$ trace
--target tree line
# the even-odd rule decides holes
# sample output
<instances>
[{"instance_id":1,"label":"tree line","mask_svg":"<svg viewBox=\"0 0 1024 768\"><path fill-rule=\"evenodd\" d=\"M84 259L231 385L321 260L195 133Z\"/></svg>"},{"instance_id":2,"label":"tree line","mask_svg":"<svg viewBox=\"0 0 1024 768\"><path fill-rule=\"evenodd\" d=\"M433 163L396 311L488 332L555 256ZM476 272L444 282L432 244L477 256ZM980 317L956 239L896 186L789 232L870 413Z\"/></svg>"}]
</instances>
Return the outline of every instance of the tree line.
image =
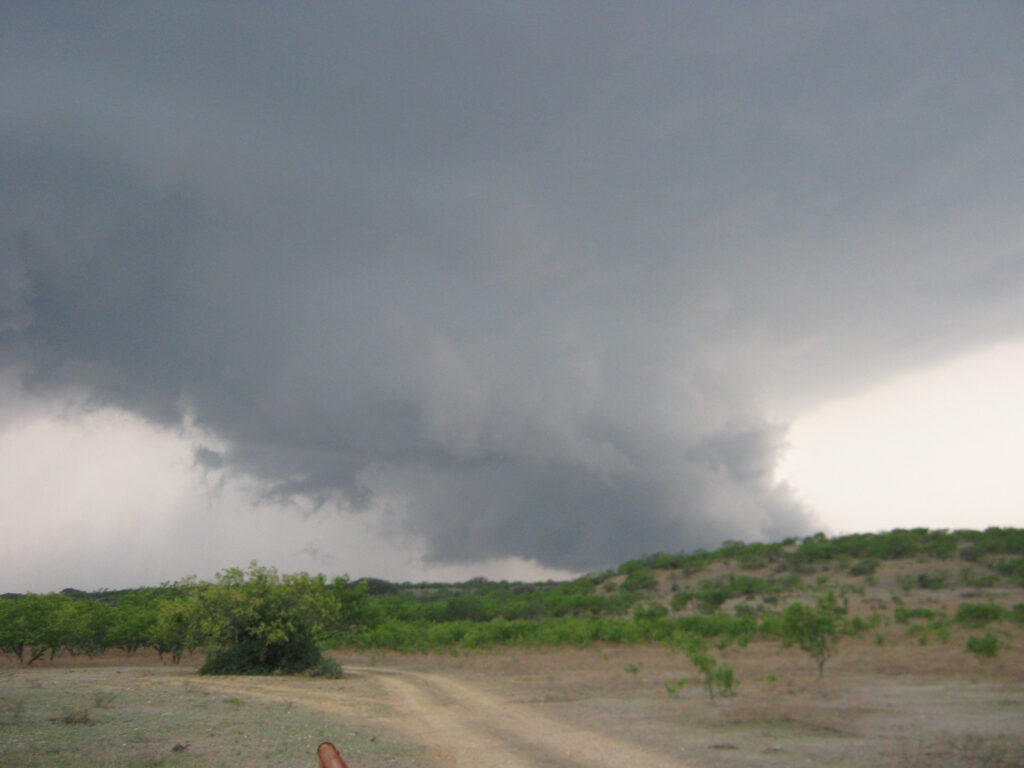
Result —
<instances>
[{"instance_id":1,"label":"tree line","mask_svg":"<svg viewBox=\"0 0 1024 768\"><path fill-rule=\"evenodd\" d=\"M177 663L187 651L204 650L206 672L334 671L319 649L342 646L415 652L441 648L484 649L502 646L586 646L599 642L624 644L656 641L701 655L709 642L721 648L765 637L801 647L815 658L821 672L841 636L864 632L890 620L889 615L846 616L846 595L857 586L833 583L817 569L870 581L881 560L926 556L940 562L956 557L968 563L959 576L966 587L993 586L996 582L1024 584L1024 530L950 531L915 530L828 538L821 535L771 544L728 542L714 552L648 555L622 564L617 570L592 573L566 582L523 583L475 579L459 584L397 584L369 578L356 581L303 574L283 575L252 562L248 569L228 568L209 583L190 578L159 587L113 592L10 595L0 598L0 651L15 655L24 665L62 653L94 655L114 648L130 654L147 647ZM894 593L892 619L926 642L931 635L945 642L953 622L970 627L1005 621L1024 624L1024 603L1010 608L989 603L965 604L954 617L902 605ZM722 575L667 588L661 570L673 569L672 579L695 574L718 560L734 569ZM950 582L950 573L943 571L908 577L903 589L936 587ZM732 611L721 610L729 599L735 599Z\"/></svg>"}]
</instances>

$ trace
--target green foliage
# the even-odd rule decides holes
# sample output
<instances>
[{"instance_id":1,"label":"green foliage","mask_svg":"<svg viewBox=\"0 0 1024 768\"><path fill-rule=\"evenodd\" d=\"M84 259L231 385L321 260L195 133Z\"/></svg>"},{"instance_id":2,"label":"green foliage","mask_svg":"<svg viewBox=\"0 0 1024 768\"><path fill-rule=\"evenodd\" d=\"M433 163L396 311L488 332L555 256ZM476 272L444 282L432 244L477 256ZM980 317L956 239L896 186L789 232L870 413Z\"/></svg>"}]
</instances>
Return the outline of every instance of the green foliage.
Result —
<instances>
[{"instance_id":1,"label":"green foliage","mask_svg":"<svg viewBox=\"0 0 1024 768\"><path fill-rule=\"evenodd\" d=\"M693 601L695 594L691 589L687 588L687 589L674 595L670 603L672 610L677 611L685 610L689 604Z\"/></svg>"},{"instance_id":2,"label":"green foliage","mask_svg":"<svg viewBox=\"0 0 1024 768\"><path fill-rule=\"evenodd\" d=\"M852 617L843 624L843 633L847 635L854 636L871 629L876 628L882 621L882 616L876 613L866 618L859 616Z\"/></svg>"},{"instance_id":3,"label":"green foliage","mask_svg":"<svg viewBox=\"0 0 1024 768\"><path fill-rule=\"evenodd\" d=\"M653 603L646 605L638 605L634 608L633 617L635 621L655 621L664 618L668 613L668 609L660 603Z\"/></svg>"},{"instance_id":4,"label":"green foliage","mask_svg":"<svg viewBox=\"0 0 1024 768\"><path fill-rule=\"evenodd\" d=\"M1002 559L995 562L993 566L998 572L1012 579L1019 584L1024 586L1024 557Z\"/></svg>"},{"instance_id":5,"label":"green foliage","mask_svg":"<svg viewBox=\"0 0 1024 768\"><path fill-rule=\"evenodd\" d=\"M31 619L25 609L25 597L11 598L0 598L0 651L17 656L20 663L24 663L24 654L30 640L33 629L30 623Z\"/></svg>"},{"instance_id":6,"label":"green foliage","mask_svg":"<svg viewBox=\"0 0 1024 768\"><path fill-rule=\"evenodd\" d=\"M348 622L325 622L310 631L308 605L296 609L302 618L294 627L254 613L252 626L238 624L240 606L255 598L238 584L238 603L217 597L225 584L201 584L192 579L151 589L13 596L0 599L0 649L27 663L62 652L91 654L113 647L131 653L148 645L177 662L188 649L211 648L210 658L232 645L240 646L214 662L226 665L248 648L264 643L259 664L268 668L301 666L314 657L314 647L348 645L370 648L471 650L505 646L589 646L596 642L628 644L646 642L674 643L680 635L693 635L715 644L746 643L756 636L784 639L786 616L774 608L794 592L808 589L798 574L816 574L846 572L871 579L881 563L902 558L959 558L976 564L959 572L959 581L970 587L990 587L1006 579L1024 580L1024 530L948 531L915 529L829 538L823 534L771 544L725 541L719 550L653 554L623 564L616 573L597 572L566 582L520 583L475 579L459 584L394 584L376 579L362 579L358 590L347 584L344 593L361 597L347 608ZM923 640L948 635L949 620L926 608L905 608L894 594L894 618ZM1024 605L1012 610L975 603L966 605L953 621L975 627L1010 618L1024 625ZM952 580L944 569L904 577L906 591L950 587ZM646 593L657 584L657 570L676 569L671 579L680 586L671 599L671 612ZM685 586L679 581L720 562L738 570ZM879 618L840 620L844 632L858 632L878 625ZM307 595L330 595L332 584L303 575ZM276 614L273 594L290 578L273 576L282 584L267 587L263 607ZM213 630L214 614L221 617L238 644ZM721 610L728 600L740 601L729 614ZM235 569L234 582L246 582L249 575ZM839 596L856 589L842 584ZM242 636L258 639L241 643Z\"/></svg>"},{"instance_id":7,"label":"green foliage","mask_svg":"<svg viewBox=\"0 0 1024 768\"><path fill-rule=\"evenodd\" d=\"M621 589L627 592L640 592L653 590L656 586L656 580L652 572L647 569L644 568L631 571L622 582Z\"/></svg>"},{"instance_id":8,"label":"green foliage","mask_svg":"<svg viewBox=\"0 0 1024 768\"><path fill-rule=\"evenodd\" d=\"M936 618L937 614L934 610L919 607L917 608L909 608L903 605L897 605L894 609L894 620L899 623L906 623L912 619L925 619L930 620Z\"/></svg>"},{"instance_id":9,"label":"green foliage","mask_svg":"<svg viewBox=\"0 0 1024 768\"><path fill-rule=\"evenodd\" d=\"M947 643L951 636L951 623L949 619L944 617L940 617L923 624L915 623L908 628L908 635L917 636L921 645L926 645L930 637L935 637L943 643Z\"/></svg>"},{"instance_id":10,"label":"green foliage","mask_svg":"<svg viewBox=\"0 0 1024 768\"><path fill-rule=\"evenodd\" d=\"M665 681L666 692L671 697L676 697L682 689L687 684L687 677L682 676L675 680L669 680Z\"/></svg>"},{"instance_id":11,"label":"green foliage","mask_svg":"<svg viewBox=\"0 0 1024 768\"><path fill-rule=\"evenodd\" d=\"M306 574L279 575L275 569L262 567L253 562L246 571L234 568L221 572L214 583L183 582L180 586L187 593L181 600L169 603L161 616L173 634L172 653L184 646L206 645L212 649L200 672L204 674L265 674L275 672L295 673L317 668L323 660L318 644L331 636L351 631L355 625L367 621L364 588L352 588L343 577L329 582L322 576L312 577Z\"/></svg>"},{"instance_id":12,"label":"green foliage","mask_svg":"<svg viewBox=\"0 0 1024 768\"><path fill-rule=\"evenodd\" d=\"M312 677L321 677L329 679L337 679L343 677L343 671L342 667L339 663L332 659L322 656L316 664L307 669L307 673Z\"/></svg>"},{"instance_id":13,"label":"green foliage","mask_svg":"<svg viewBox=\"0 0 1024 768\"><path fill-rule=\"evenodd\" d=\"M116 603L108 608L105 641L107 647L120 649L130 654L135 652L141 647L148 644L155 632L159 615L159 604L155 599L154 590L139 590L123 597Z\"/></svg>"},{"instance_id":14,"label":"green foliage","mask_svg":"<svg viewBox=\"0 0 1024 768\"><path fill-rule=\"evenodd\" d=\"M968 638L966 645L968 651L975 654L979 659L984 658L994 658L999 652L1001 645L998 638L995 634L989 632L982 636L972 636Z\"/></svg>"},{"instance_id":15,"label":"green foliage","mask_svg":"<svg viewBox=\"0 0 1024 768\"><path fill-rule=\"evenodd\" d=\"M1000 621L1010 617L1010 611L1003 606L993 603L963 603L958 609L954 617L954 621L972 627L982 627L993 621Z\"/></svg>"},{"instance_id":16,"label":"green foliage","mask_svg":"<svg viewBox=\"0 0 1024 768\"><path fill-rule=\"evenodd\" d=\"M986 588L994 586L998 583L998 577L994 574L976 575L973 567L966 567L960 570L960 582L966 586L977 588Z\"/></svg>"},{"instance_id":17,"label":"green foliage","mask_svg":"<svg viewBox=\"0 0 1024 768\"><path fill-rule=\"evenodd\" d=\"M718 610L726 600L741 597L748 599L759 597L768 600L777 597L794 583L791 578L780 580L760 578L744 574L730 573L723 577L712 580L706 579L699 581L696 589L687 589L673 597L672 604L673 610L682 610L692 601L696 603L696 607L701 613L710 614Z\"/></svg>"},{"instance_id":18,"label":"green foliage","mask_svg":"<svg viewBox=\"0 0 1024 768\"><path fill-rule=\"evenodd\" d=\"M725 696L733 696L736 684L734 671L728 663L720 662L708 651L705 639L694 635L681 635L676 638L673 646L683 651L699 674L703 685L709 696L709 700L713 703L716 695ZM677 690L685 683L686 677L681 677L678 682Z\"/></svg>"},{"instance_id":19,"label":"green foliage","mask_svg":"<svg viewBox=\"0 0 1024 768\"><path fill-rule=\"evenodd\" d=\"M303 635L276 642L268 642L259 636L245 635L236 642L223 648L213 649L200 670L200 674L244 675L259 674L269 674L280 671L286 674L293 674L317 668L323 660L320 650L310 637Z\"/></svg>"},{"instance_id":20,"label":"green foliage","mask_svg":"<svg viewBox=\"0 0 1024 768\"><path fill-rule=\"evenodd\" d=\"M946 585L950 575L947 571L936 571L931 573L920 573L917 577L917 584L921 589L937 590Z\"/></svg>"},{"instance_id":21,"label":"green foliage","mask_svg":"<svg viewBox=\"0 0 1024 768\"><path fill-rule=\"evenodd\" d=\"M874 574L879 564L879 560L873 557L858 561L848 569L848 573L853 576L866 576Z\"/></svg>"},{"instance_id":22,"label":"green foliage","mask_svg":"<svg viewBox=\"0 0 1024 768\"><path fill-rule=\"evenodd\" d=\"M808 654L817 664L819 680L823 677L824 664L837 652L839 640L844 626L843 619L847 609L840 602L834 592L828 592L819 598L813 608L803 603L792 603L785 609L782 620L782 639L784 647L789 647L795 644Z\"/></svg>"}]
</instances>

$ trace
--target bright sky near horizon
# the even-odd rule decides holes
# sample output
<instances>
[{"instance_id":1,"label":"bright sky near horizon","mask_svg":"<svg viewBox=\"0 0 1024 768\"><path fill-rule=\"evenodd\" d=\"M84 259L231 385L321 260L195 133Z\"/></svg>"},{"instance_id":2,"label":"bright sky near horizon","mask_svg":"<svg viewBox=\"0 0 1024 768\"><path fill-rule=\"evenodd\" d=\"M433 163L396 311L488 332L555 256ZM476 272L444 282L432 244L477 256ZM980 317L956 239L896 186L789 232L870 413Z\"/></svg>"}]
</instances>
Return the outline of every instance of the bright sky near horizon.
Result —
<instances>
[{"instance_id":1,"label":"bright sky near horizon","mask_svg":"<svg viewBox=\"0 0 1024 768\"><path fill-rule=\"evenodd\" d=\"M894 528L975 529L1024 526L1024 474L1020 465L1024 434L1024 343L1002 344L894 378L857 395L829 401L797 417L787 433L788 448L777 470L778 480L789 483L808 506L817 511L832 533L883 531Z\"/></svg>"},{"instance_id":2,"label":"bright sky near horizon","mask_svg":"<svg viewBox=\"0 0 1024 768\"><path fill-rule=\"evenodd\" d=\"M280 568L401 579L546 578L610 567L648 552L715 547L725 539L772 540L815 532L1024 524L1024 491L1014 457L1022 441L1024 374L1024 6L1019 3L635 3L628 8L490 0L348 4L75 3L0 3L0 501L0 591L145 585L257 561Z\"/></svg>"}]
</instances>

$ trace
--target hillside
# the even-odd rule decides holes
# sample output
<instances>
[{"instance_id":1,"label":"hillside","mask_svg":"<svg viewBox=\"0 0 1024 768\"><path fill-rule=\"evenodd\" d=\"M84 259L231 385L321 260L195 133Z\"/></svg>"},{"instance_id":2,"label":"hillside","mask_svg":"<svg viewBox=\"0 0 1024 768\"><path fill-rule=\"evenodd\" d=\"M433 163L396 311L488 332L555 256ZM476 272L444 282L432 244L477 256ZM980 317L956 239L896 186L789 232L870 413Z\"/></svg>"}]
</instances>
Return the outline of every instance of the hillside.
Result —
<instances>
[{"instance_id":1,"label":"hillside","mask_svg":"<svg viewBox=\"0 0 1024 768\"><path fill-rule=\"evenodd\" d=\"M570 582L531 584L477 580L456 584L391 584L379 581L368 584L381 621L358 639L362 645L407 650L455 643L469 647L508 644L585 644L595 641L624 642L663 641L678 630L736 639L774 633L774 618L791 602L811 603L832 591L842 600L851 633L873 629L880 633L895 624L920 638L948 639L953 628L985 625L988 620L1001 622L1006 633L1014 633L1024 620L1024 530L946 531L916 529L828 538L822 534L770 544L727 542L715 551L672 554L657 553L624 563L615 570L590 574Z\"/></svg>"},{"instance_id":2,"label":"hillside","mask_svg":"<svg viewBox=\"0 0 1024 768\"><path fill-rule=\"evenodd\" d=\"M878 641L947 642L978 632L993 633L997 647L1014 643L1024 624L1024 530L940 531L917 529L829 538L823 535L768 544L727 542L715 551L650 555L621 564L616 570L592 573L568 582L522 583L476 579L456 584L392 583L376 579L361 579L348 586L363 601L358 622L326 638L327 646L406 651L439 648L487 648L505 646L586 646L596 643L628 644L654 641L679 647L691 636L714 640L719 646L781 637L783 612L791 603L811 604L833 593L842 607L845 634L868 634ZM0 602L0 650L33 660L67 651L92 654L115 647L130 652L146 645L179 658L181 651L203 646L203 639L187 635L180 620L182 595L203 585L185 583L161 588L88 593L69 589L54 595L5 596Z\"/></svg>"}]
</instances>

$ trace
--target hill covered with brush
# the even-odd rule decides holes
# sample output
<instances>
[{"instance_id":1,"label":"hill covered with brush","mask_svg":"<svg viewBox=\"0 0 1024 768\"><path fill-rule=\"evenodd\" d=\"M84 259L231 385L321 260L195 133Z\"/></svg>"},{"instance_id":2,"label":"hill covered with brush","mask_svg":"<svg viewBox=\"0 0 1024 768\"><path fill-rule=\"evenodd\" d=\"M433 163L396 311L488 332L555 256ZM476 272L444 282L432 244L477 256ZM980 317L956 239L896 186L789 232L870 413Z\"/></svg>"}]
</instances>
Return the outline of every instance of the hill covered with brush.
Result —
<instances>
[{"instance_id":1,"label":"hill covered with brush","mask_svg":"<svg viewBox=\"0 0 1024 768\"><path fill-rule=\"evenodd\" d=\"M694 638L723 647L763 639L784 639L787 610L795 604L811 607L833 601L838 631L850 635L869 633L877 642L958 643L981 637L993 653L1020 638L1024 624L1024 529L940 531L916 529L832 537L819 535L773 543L726 542L715 551L649 554L611 569L563 582L525 583L476 579L459 583L395 583L374 579L328 581L299 575L279 578L274 570L252 566L249 576L287 582L292 590L324 591L345 606L332 624L311 627L321 646L414 651L443 648L467 650L512 646L579 646L657 642L685 648ZM95 654L115 648L130 653L147 646L178 659L185 650L208 648L214 633L197 618L199 607L217 585L189 580L156 588L89 593L72 590L43 595L6 595L0 599L0 649L25 663L63 653ZM231 575L219 588L243 588L246 572L229 568Z\"/></svg>"}]
</instances>

